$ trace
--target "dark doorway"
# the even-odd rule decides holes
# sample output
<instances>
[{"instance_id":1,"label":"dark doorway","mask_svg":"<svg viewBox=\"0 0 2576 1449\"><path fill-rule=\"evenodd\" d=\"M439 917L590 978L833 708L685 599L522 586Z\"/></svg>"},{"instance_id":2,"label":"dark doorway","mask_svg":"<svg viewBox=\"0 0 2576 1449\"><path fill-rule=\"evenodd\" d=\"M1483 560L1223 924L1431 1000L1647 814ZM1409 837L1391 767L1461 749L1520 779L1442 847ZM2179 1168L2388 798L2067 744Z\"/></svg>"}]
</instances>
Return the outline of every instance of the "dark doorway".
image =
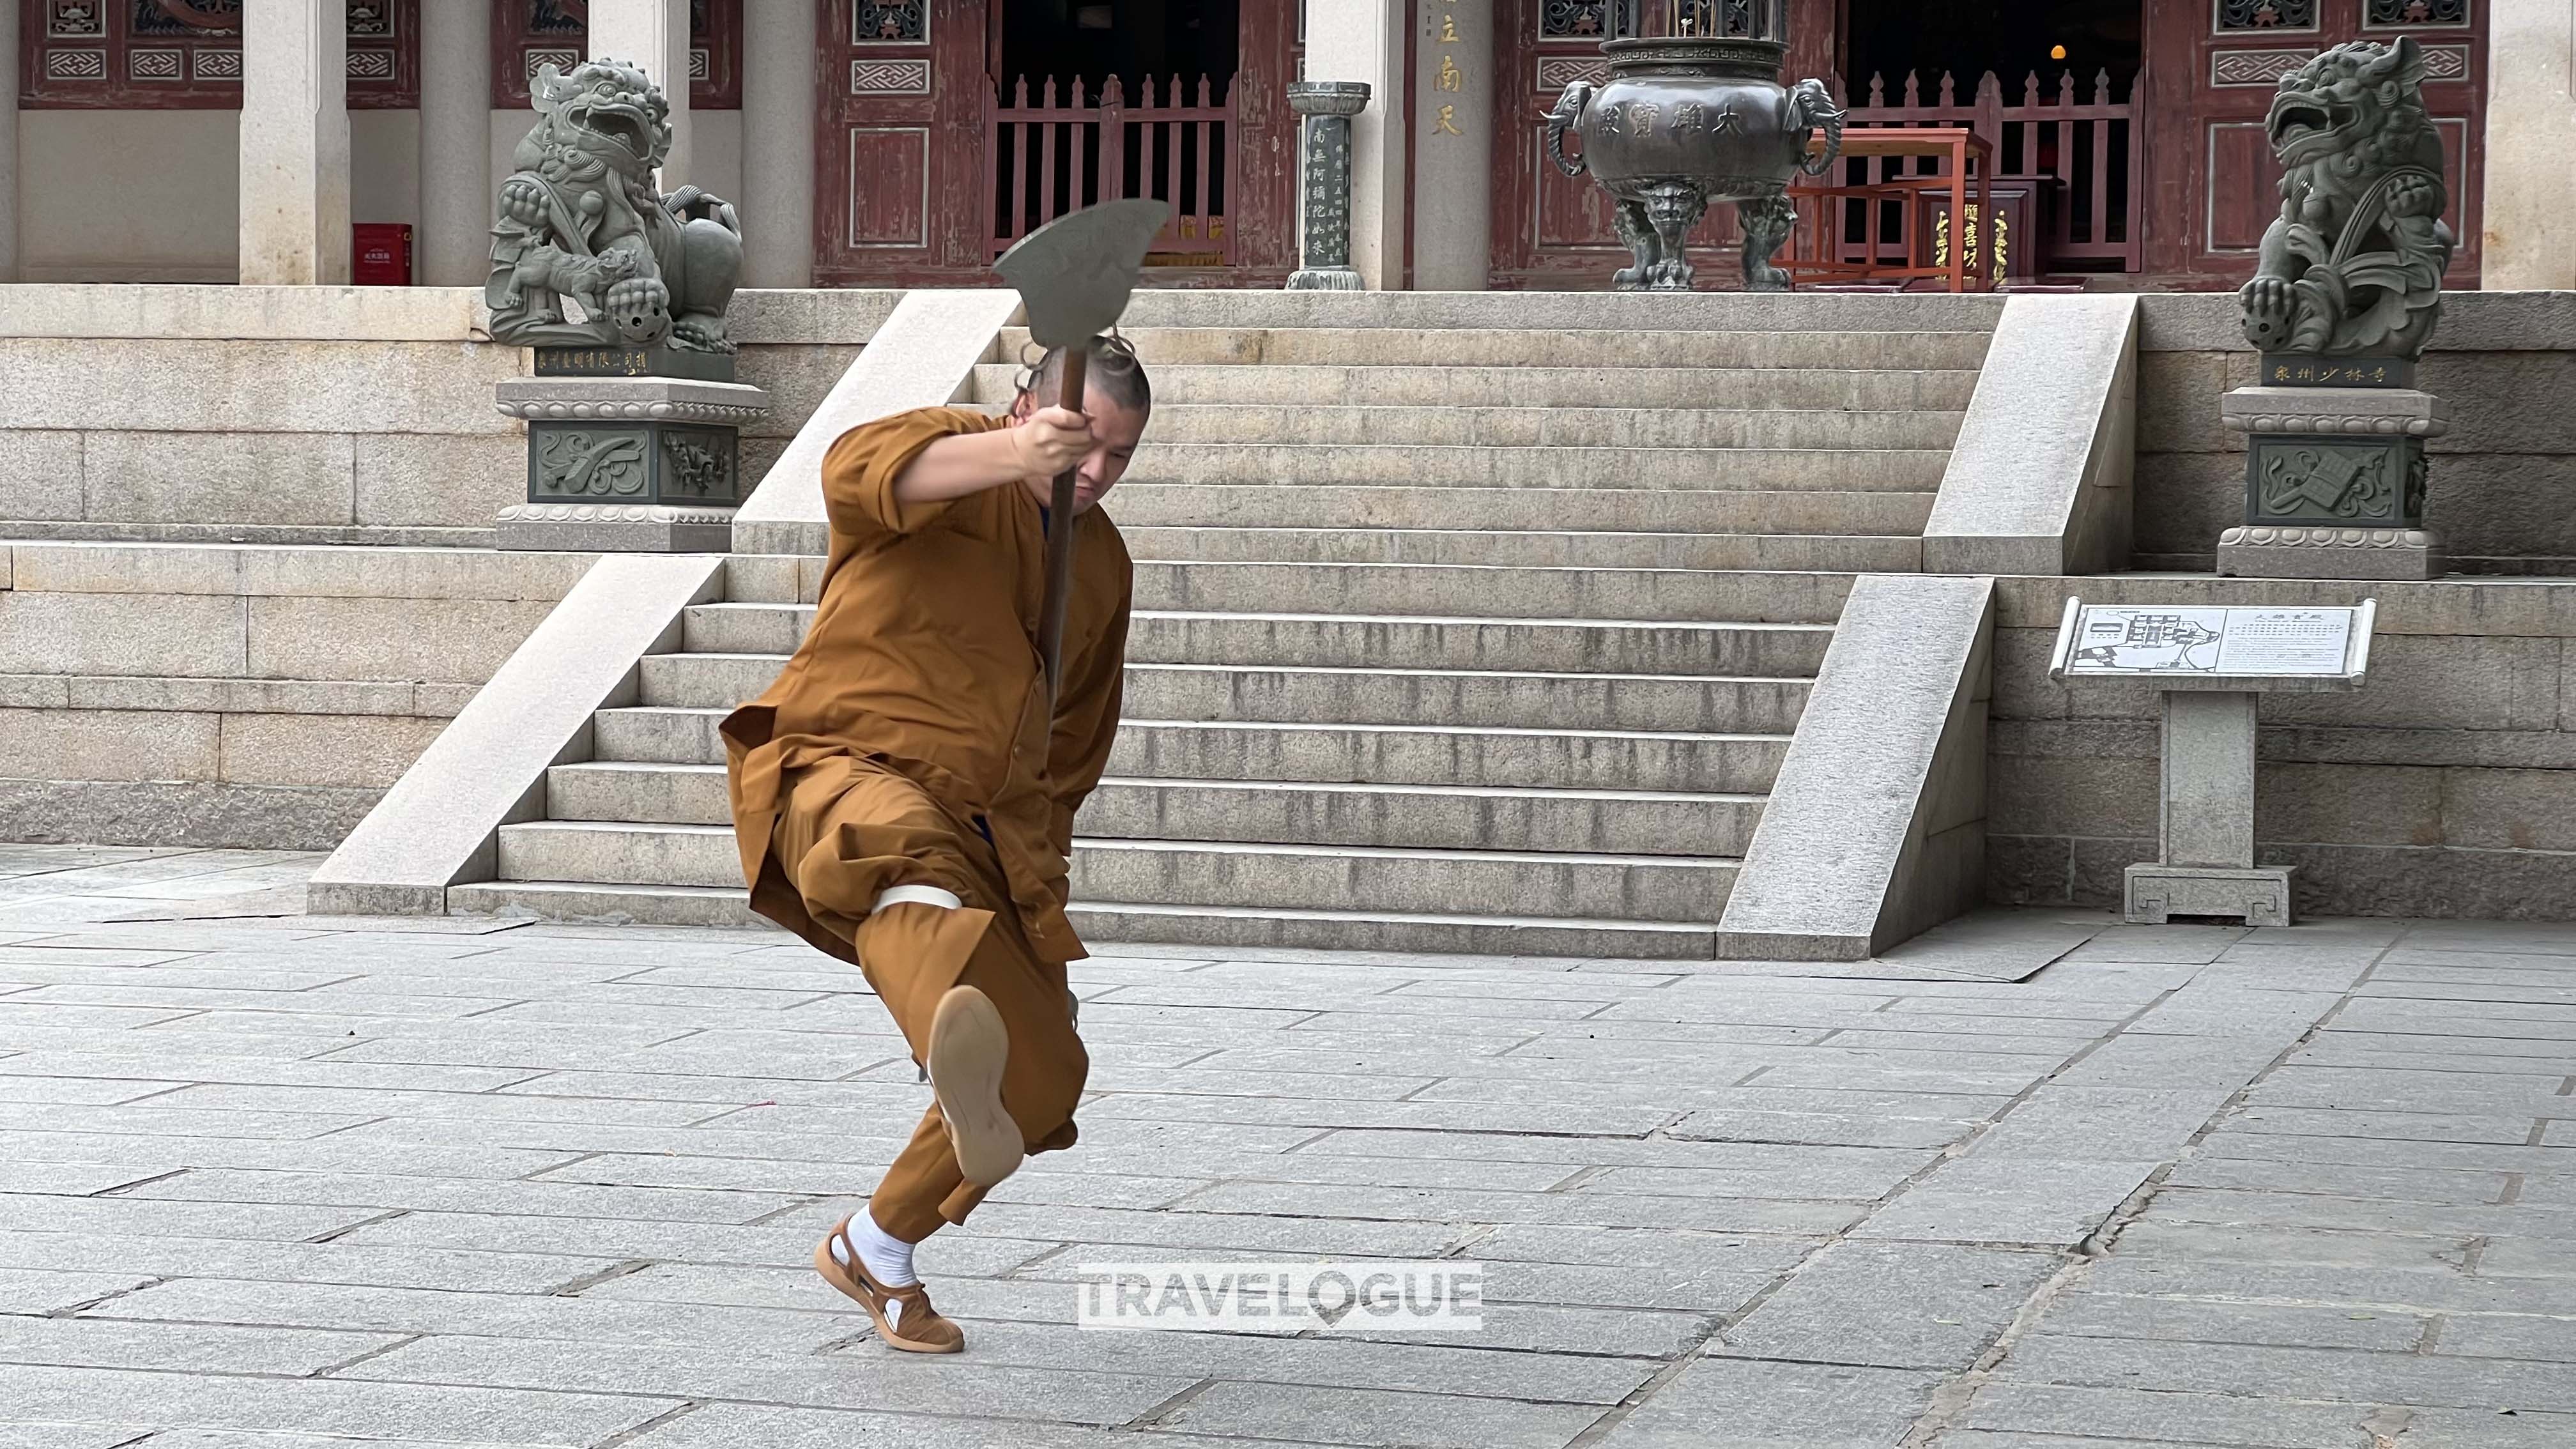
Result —
<instances>
[{"instance_id":1,"label":"dark doorway","mask_svg":"<svg viewBox=\"0 0 2576 1449\"><path fill-rule=\"evenodd\" d=\"M2096 74L2108 70L2114 95L2125 96L2141 62L2142 5L2085 0L1849 0L1843 75L1853 96L1865 96L1873 74L1882 78L1891 101L1900 93L1906 72L1914 72L1928 98L1944 72L1954 76L1959 94L1969 95L1984 72L1995 72L2009 96L2019 97L2025 77L2036 73L2053 93L2058 75L2071 70L2088 95Z\"/></svg>"},{"instance_id":2,"label":"dark doorway","mask_svg":"<svg viewBox=\"0 0 2576 1449\"><path fill-rule=\"evenodd\" d=\"M1240 0L1003 0L995 8L997 70L993 78L1005 91L1024 76L1035 93L1049 77L1068 87L1078 77L1093 96L1114 75L1131 98L1150 75L1163 88L1177 75L1192 93L1203 76L1220 96L1226 91L1237 69Z\"/></svg>"}]
</instances>

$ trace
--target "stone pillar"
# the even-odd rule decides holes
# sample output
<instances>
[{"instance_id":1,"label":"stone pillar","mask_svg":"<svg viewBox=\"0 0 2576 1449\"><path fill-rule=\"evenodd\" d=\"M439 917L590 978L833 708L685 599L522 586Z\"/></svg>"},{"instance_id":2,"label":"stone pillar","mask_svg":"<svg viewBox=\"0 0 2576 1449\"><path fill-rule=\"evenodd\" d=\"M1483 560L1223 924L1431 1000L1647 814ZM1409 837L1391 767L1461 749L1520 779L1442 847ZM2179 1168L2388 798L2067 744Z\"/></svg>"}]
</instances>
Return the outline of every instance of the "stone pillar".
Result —
<instances>
[{"instance_id":1,"label":"stone pillar","mask_svg":"<svg viewBox=\"0 0 2576 1449\"><path fill-rule=\"evenodd\" d=\"M1406 0L1307 0L1305 76L1317 80L1365 83L1375 101L1351 123L1352 179L1350 264L1368 289L1403 288L1409 147L1405 68Z\"/></svg>"},{"instance_id":2,"label":"stone pillar","mask_svg":"<svg viewBox=\"0 0 2576 1449\"><path fill-rule=\"evenodd\" d=\"M421 117L420 121L421 221L417 254L418 281L424 285L482 287L489 274L495 179L491 174L491 5L431 3L420 10Z\"/></svg>"},{"instance_id":3,"label":"stone pillar","mask_svg":"<svg viewBox=\"0 0 2576 1449\"><path fill-rule=\"evenodd\" d=\"M17 188L19 40L20 33L19 0L0 0L0 83L4 83L7 95L0 99L0 284L17 280L18 259Z\"/></svg>"},{"instance_id":4,"label":"stone pillar","mask_svg":"<svg viewBox=\"0 0 2576 1449\"><path fill-rule=\"evenodd\" d=\"M813 285L815 154L817 0L761 0L744 13L743 190L739 208L746 227L745 286L765 288L804 288Z\"/></svg>"},{"instance_id":5,"label":"stone pillar","mask_svg":"<svg viewBox=\"0 0 2576 1449\"><path fill-rule=\"evenodd\" d=\"M687 179L690 142L688 61L690 30L688 0L589 0L588 57L617 59L640 65L667 98L674 140L659 179L665 193L677 190Z\"/></svg>"},{"instance_id":6,"label":"stone pillar","mask_svg":"<svg viewBox=\"0 0 2576 1449\"><path fill-rule=\"evenodd\" d=\"M2129 865L2124 876L2125 917L2133 924L2166 924L2172 915L2241 917L2249 927L2291 925L2294 867L2259 867L2254 864L2256 750L2259 696L2251 691L2171 691L2164 692L2158 862Z\"/></svg>"},{"instance_id":7,"label":"stone pillar","mask_svg":"<svg viewBox=\"0 0 2576 1449\"><path fill-rule=\"evenodd\" d=\"M2481 284L2487 290L2576 289L2576 166L2569 161L2576 152L2576 7L2563 0L2490 0L2486 60L2490 88L2485 112L2484 189Z\"/></svg>"},{"instance_id":8,"label":"stone pillar","mask_svg":"<svg viewBox=\"0 0 2576 1449\"><path fill-rule=\"evenodd\" d=\"M1362 276L1352 266L1352 121L1368 103L1370 88L1366 83L1339 81L1297 81L1288 86L1290 105L1304 118L1301 151L1301 267L1288 278L1288 290L1363 290Z\"/></svg>"},{"instance_id":9,"label":"stone pillar","mask_svg":"<svg viewBox=\"0 0 2576 1449\"><path fill-rule=\"evenodd\" d=\"M1413 124L1413 286L1432 291L1481 291L1487 288L1491 262L1492 152L1494 132L1494 7L1485 0L1419 0L1416 91L1421 112Z\"/></svg>"},{"instance_id":10,"label":"stone pillar","mask_svg":"<svg viewBox=\"0 0 2576 1449\"><path fill-rule=\"evenodd\" d=\"M240 281L247 285L346 285L351 281L350 132L346 107L346 22L344 0L246 0L242 11L244 78L239 130Z\"/></svg>"}]
</instances>

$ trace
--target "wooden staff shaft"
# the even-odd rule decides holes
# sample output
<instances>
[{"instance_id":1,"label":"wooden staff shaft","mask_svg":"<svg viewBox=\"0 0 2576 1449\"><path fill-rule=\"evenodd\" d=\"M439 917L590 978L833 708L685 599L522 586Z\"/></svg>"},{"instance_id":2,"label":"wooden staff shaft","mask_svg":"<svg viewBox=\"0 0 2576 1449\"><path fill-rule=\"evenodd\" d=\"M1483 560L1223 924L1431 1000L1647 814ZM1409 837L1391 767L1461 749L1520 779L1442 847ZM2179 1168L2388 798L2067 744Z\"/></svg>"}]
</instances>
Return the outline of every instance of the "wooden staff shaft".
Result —
<instances>
[{"instance_id":1,"label":"wooden staff shaft","mask_svg":"<svg viewBox=\"0 0 2576 1449\"><path fill-rule=\"evenodd\" d=\"M1075 508L1079 463L1055 477L1049 517L1046 589L1040 623L1040 645L1049 694L1050 716L1060 694L1062 641L1074 566L1074 542L1079 516ZM1070 349L1063 358L1058 406L1080 413L1085 400L1089 343Z\"/></svg>"}]
</instances>

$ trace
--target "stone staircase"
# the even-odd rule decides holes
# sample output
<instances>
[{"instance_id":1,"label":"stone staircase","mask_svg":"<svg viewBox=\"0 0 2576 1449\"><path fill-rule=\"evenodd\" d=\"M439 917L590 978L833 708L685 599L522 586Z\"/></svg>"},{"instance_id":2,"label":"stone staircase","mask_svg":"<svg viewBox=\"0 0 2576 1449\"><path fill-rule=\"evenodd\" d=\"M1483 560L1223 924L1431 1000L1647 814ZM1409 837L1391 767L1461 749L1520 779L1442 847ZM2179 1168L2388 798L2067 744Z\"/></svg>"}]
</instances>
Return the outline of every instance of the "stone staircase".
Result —
<instances>
[{"instance_id":1,"label":"stone staircase","mask_svg":"<svg viewBox=\"0 0 2576 1449\"><path fill-rule=\"evenodd\" d=\"M1816 331L1784 311L1775 330L1535 331L1517 327L1167 326L1130 332L1157 380L1151 440L1109 503L1138 560L1125 725L1106 778L1079 822L1076 923L1090 940L1703 958L1854 573L1917 570L1921 532L1989 336L1990 312L1953 331ZM453 909L721 924L744 918L716 727L730 707L767 687L809 619L815 561L738 556L728 563L728 601L689 610L682 652L645 658L638 700L597 715L594 760L550 772L547 819L503 828L497 882L451 890ZM1015 367L979 367L975 398L1007 402Z\"/></svg>"}]
</instances>

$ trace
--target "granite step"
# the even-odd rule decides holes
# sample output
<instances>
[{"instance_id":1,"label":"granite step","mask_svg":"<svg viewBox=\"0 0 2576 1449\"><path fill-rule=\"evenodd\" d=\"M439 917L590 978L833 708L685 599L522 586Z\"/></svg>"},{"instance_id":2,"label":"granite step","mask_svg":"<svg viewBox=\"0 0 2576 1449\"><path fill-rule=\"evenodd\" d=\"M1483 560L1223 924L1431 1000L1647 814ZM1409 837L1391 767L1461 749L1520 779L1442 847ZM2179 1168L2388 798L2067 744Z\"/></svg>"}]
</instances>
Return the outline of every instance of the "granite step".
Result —
<instances>
[{"instance_id":1,"label":"granite step","mask_svg":"<svg viewBox=\"0 0 2576 1449\"><path fill-rule=\"evenodd\" d=\"M1131 616L1126 658L1132 663L1208 663L1566 672L1813 676L1833 630L1822 623L1639 621L1137 610ZM772 655L782 660L799 646L814 614L813 605L762 604L694 605L685 615L686 648L692 652Z\"/></svg>"},{"instance_id":2,"label":"granite step","mask_svg":"<svg viewBox=\"0 0 2576 1449\"><path fill-rule=\"evenodd\" d=\"M1715 928L1697 923L1352 911L1230 908L1191 904L1086 903L1078 900L1067 914L1095 952L1122 942L1236 947L1609 957L1623 959L1707 960L1714 952ZM761 929L770 924L752 913L740 888L633 886L567 882L497 881L450 887L450 910L461 915L529 915L571 923Z\"/></svg>"},{"instance_id":3,"label":"granite step","mask_svg":"<svg viewBox=\"0 0 2576 1449\"><path fill-rule=\"evenodd\" d=\"M1130 717L1120 728L1108 766L1110 774L1142 778L1628 790L1758 794L1769 789L1787 745L1787 734L1470 728L1430 725L1153 720ZM727 711L638 707L600 711L594 724L600 763L722 766L726 757L716 728Z\"/></svg>"},{"instance_id":4,"label":"granite step","mask_svg":"<svg viewBox=\"0 0 2576 1449\"><path fill-rule=\"evenodd\" d=\"M1170 527L1134 526L1122 530L1133 558L1148 561L1439 564L1515 567L1862 572L1918 572L1922 561L1919 535L1873 536L1854 534L1723 534L1671 532L1505 532L1430 529Z\"/></svg>"},{"instance_id":5,"label":"granite step","mask_svg":"<svg viewBox=\"0 0 2576 1449\"><path fill-rule=\"evenodd\" d=\"M1785 733L1793 730L1812 681L1802 678L1281 667L1207 664L1131 664L1126 673L1123 709L1134 718L1646 731ZM782 662L772 655L675 654L643 660L641 705L727 711L764 691Z\"/></svg>"},{"instance_id":6,"label":"granite step","mask_svg":"<svg viewBox=\"0 0 2576 1449\"><path fill-rule=\"evenodd\" d=\"M1761 815L1763 796L1602 789L1165 779L1105 778L1082 811L1080 829L1095 839L1266 843L1286 845L1692 857L1743 855Z\"/></svg>"},{"instance_id":7,"label":"granite step","mask_svg":"<svg viewBox=\"0 0 2576 1449\"><path fill-rule=\"evenodd\" d=\"M1826 408L1699 409L1217 405L1170 403L1156 406L1147 436L1155 445L1203 443L1292 443L1311 446L1373 445L1527 447L1719 448L1949 448L1955 442L1963 414L1936 410L1856 411Z\"/></svg>"},{"instance_id":8,"label":"granite step","mask_svg":"<svg viewBox=\"0 0 2576 1449\"><path fill-rule=\"evenodd\" d=\"M1245 948L1610 958L1621 960L1708 960L1715 955L1716 929L1700 923L1307 909L1214 907L1205 905L1090 902L1077 899L1067 913L1070 922L1096 953L1123 943Z\"/></svg>"},{"instance_id":9,"label":"granite step","mask_svg":"<svg viewBox=\"0 0 2576 1449\"><path fill-rule=\"evenodd\" d=\"M1130 479L1117 485L1104 506L1125 532L1144 527L1281 527L1414 528L1451 530L1920 535L1938 490L1582 488L1506 488L1393 485L1319 485L1287 490L1263 484L1157 483Z\"/></svg>"},{"instance_id":10,"label":"granite step","mask_svg":"<svg viewBox=\"0 0 2576 1449\"><path fill-rule=\"evenodd\" d=\"M1977 374L1974 369L1908 370L1801 368L1465 366L1177 365L1153 370L1156 404L1265 404L1287 406L1523 407L1533 409L1576 407L1708 409L1712 404L1745 408L1965 411ZM978 365L972 384L977 398L998 402L1011 398L1021 368L1010 362Z\"/></svg>"},{"instance_id":11,"label":"granite step","mask_svg":"<svg viewBox=\"0 0 2576 1449\"><path fill-rule=\"evenodd\" d=\"M1769 790L1789 741L1787 734L1478 728L1297 722L1172 721L1130 718L1120 727L1108 766L1110 774L1140 778L1626 790L1758 794ZM721 766L726 756L716 728L727 711L637 707L600 711L594 723L600 763Z\"/></svg>"},{"instance_id":12,"label":"granite step","mask_svg":"<svg viewBox=\"0 0 2576 1449\"><path fill-rule=\"evenodd\" d=\"M1972 369L1981 366L1991 340L1990 332L1874 332L1722 330L1709 331L1568 329L1538 333L1518 328L1288 327L1206 328L1152 327L1125 329L1122 334L1151 369L1182 365L1531 366L1605 368L1849 369L1857 358L1884 369ZM1018 358L1030 340L1026 328L1013 327L1000 334L1003 354Z\"/></svg>"},{"instance_id":13,"label":"granite step","mask_svg":"<svg viewBox=\"0 0 2576 1449\"><path fill-rule=\"evenodd\" d=\"M1081 813L1082 829L1093 837L1473 850L1530 850L1647 855L1741 855L1761 814L1760 795L1628 790L1130 777L1103 779ZM720 765L593 762L556 766L548 774L548 818L569 822L725 825L731 822L726 773Z\"/></svg>"},{"instance_id":14,"label":"granite step","mask_svg":"<svg viewBox=\"0 0 2576 1449\"><path fill-rule=\"evenodd\" d=\"M1772 491L1937 491L1947 463L1947 447L1883 448L1693 448L1418 446L1414 445L1148 442L1137 449L1127 477L1146 483L1257 483L1278 486L1396 484L1421 487L1664 488Z\"/></svg>"},{"instance_id":15,"label":"granite step","mask_svg":"<svg viewBox=\"0 0 2576 1449\"><path fill-rule=\"evenodd\" d=\"M1462 901L1488 902L1519 914L1658 921L1716 921L1739 862L1729 859L1523 851L1428 849L1096 838L1077 839L1072 873L1075 898L1088 902L1191 903L1217 907L1445 913ZM742 890L739 858L730 828L704 825L545 821L505 826L500 833L499 878L508 881Z\"/></svg>"},{"instance_id":16,"label":"granite step","mask_svg":"<svg viewBox=\"0 0 2576 1449\"><path fill-rule=\"evenodd\" d=\"M1472 565L1346 564L1143 560L1134 566L1134 606L1142 609L1266 613L1423 614L1449 616L1829 623L1839 618L1851 575L1831 572L1765 571L1715 572L1681 569L1502 567Z\"/></svg>"}]
</instances>

